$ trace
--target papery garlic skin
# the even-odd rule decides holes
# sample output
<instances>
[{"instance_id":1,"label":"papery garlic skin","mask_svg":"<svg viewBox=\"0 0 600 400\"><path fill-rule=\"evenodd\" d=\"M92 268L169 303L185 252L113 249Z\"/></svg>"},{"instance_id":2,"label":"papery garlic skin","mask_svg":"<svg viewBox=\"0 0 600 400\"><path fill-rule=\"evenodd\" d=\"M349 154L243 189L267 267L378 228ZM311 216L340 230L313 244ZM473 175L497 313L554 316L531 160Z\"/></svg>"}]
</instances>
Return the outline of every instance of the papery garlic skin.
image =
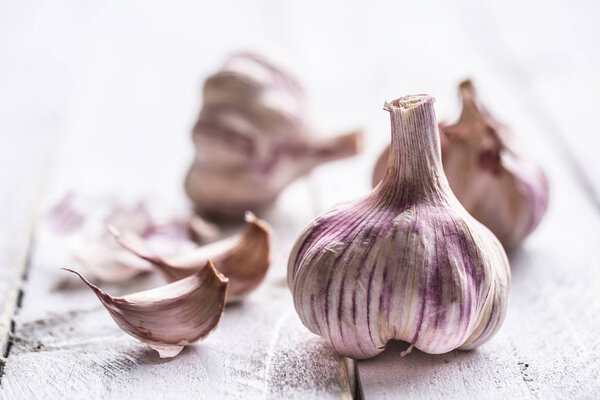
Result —
<instances>
[{"instance_id":1,"label":"papery garlic skin","mask_svg":"<svg viewBox=\"0 0 600 400\"><path fill-rule=\"evenodd\" d=\"M205 268L186 278L164 286L120 297L113 297L92 284L76 271L66 269L78 275L86 285L92 289L113 319L124 332L147 344L158 352L161 358L174 357L187 345L204 338L216 327L224 307L228 280L216 271L209 261Z\"/></svg>"},{"instance_id":2,"label":"papery garlic skin","mask_svg":"<svg viewBox=\"0 0 600 400\"><path fill-rule=\"evenodd\" d=\"M370 358L382 352L387 342L394 339L408 342L424 352L436 354L458 349L471 349L483 343L496 333L504 318L507 306L510 275L508 260L502 246L492 233L468 214L452 193L442 169L438 134L432 98L424 94L401 98L384 106L390 112L392 125L392 152L383 181L366 199L335 209L320 216L308 226L297 241L291 253L288 266L288 281L300 319L313 332L326 338L340 354L357 359Z\"/></svg>"},{"instance_id":3,"label":"papery garlic skin","mask_svg":"<svg viewBox=\"0 0 600 400\"><path fill-rule=\"evenodd\" d=\"M470 214L490 229L506 248L517 247L538 226L547 209L549 200L549 187L547 177L539 165L524 155L514 146L507 128L494 119L477 98L475 88L469 79L458 85L463 104L462 114L458 122L452 125L444 124L439 125L444 170L453 192ZM389 152L389 146L382 154L376 164L373 175L373 186L377 185L383 176Z\"/></svg>"},{"instance_id":4,"label":"papery garlic skin","mask_svg":"<svg viewBox=\"0 0 600 400\"><path fill-rule=\"evenodd\" d=\"M145 261L152 263L161 273L167 281L172 282L185 278L205 268L208 260L212 261L219 272L229 279L229 285L227 299L228 303L239 301L259 286L266 276L270 263L270 243L271 229L267 223L257 218L252 213L246 212L246 228L238 234L210 244L192 249L186 249L176 254L162 256L153 251L139 238L121 234L118 230L111 229L112 234L122 246Z\"/></svg>"},{"instance_id":5,"label":"papery garlic skin","mask_svg":"<svg viewBox=\"0 0 600 400\"><path fill-rule=\"evenodd\" d=\"M203 106L193 131L193 139L196 150L195 159L186 177L185 186L186 193L199 211L214 217L241 218L246 210L260 212L273 204L283 189L294 180L322 164L357 154L362 149L362 132L354 132L328 139L315 138L312 129L307 122L305 95L299 82L292 76L271 62L257 55L244 53L232 56L220 70L205 81Z\"/></svg>"},{"instance_id":6,"label":"papery garlic skin","mask_svg":"<svg viewBox=\"0 0 600 400\"><path fill-rule=\"evenodd\" d=\"M114 205L103 219L101 226L102 232L82 239L75 243L72 250L74 259L82 266L86 275L90 276L95 280L106 282L120 282L128 280L141 273L151 271L153 266L148 262L134 255L122 248L106 230L106 226L110 226L127 236L135 236L143 239L147 247L162 254L170 255L184 251L206 241L214 240L219 233L218 227L203 220L199 216L158 218L152 214L143 200L132 206Z\"/></svg>"}]
</instances>

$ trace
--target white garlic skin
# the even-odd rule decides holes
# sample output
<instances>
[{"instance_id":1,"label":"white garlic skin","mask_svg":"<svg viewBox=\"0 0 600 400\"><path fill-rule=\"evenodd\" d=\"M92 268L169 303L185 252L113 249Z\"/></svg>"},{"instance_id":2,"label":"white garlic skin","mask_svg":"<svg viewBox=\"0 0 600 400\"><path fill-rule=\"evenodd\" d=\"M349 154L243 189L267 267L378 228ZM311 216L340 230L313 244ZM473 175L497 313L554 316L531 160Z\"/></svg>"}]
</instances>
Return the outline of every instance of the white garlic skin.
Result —
<instances>
[{"instance_id":1,"label":"white garlic skin","mask_svg":"<svg viewBox=\"0 0 600 400\"><path fill-rule=\"evenodd\" d=\"M437 354L457 349L470 349L478 346L494 335L502 323L507 308L510 270L504 249L492 233L467 213L451 192L441 165L439 139L433 106L433 98L423 95L405 97L385 105L392 119L392 153L384 180L366 199L328 212L320 216L305 229L292 250L288 266L288 282L300 320L313 332L327 339L339 354L357 359L370 358L382 352L389 340L403 340L428 353Z\"/></svg>"},{"instance_id":2,"label":"white garlic skin","mask_svg":"<svg viewBox=\"0 0 600 400\"><path fill-rule=\"evenodd\" d=\"M225 304L228 280L217 271L212 262L208 261L205 268L190 276L167 285L115 298L92 284L79 273L69 269L65 269L75 274L93 291L119 327L126 333L147 344L158 352L161 358L175 357L184 347L209 335L216 327L222 314Z\"/></svg>"}]
</instances>

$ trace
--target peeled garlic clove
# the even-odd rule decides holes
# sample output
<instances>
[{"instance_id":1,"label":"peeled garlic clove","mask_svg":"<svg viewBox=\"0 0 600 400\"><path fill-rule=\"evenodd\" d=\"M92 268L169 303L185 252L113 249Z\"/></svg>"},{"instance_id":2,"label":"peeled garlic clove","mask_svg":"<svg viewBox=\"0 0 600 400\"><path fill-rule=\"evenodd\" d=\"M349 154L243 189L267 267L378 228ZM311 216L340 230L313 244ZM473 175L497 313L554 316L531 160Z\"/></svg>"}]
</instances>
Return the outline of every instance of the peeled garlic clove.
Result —
<instances>
[{"instance_id":1,"label":"peeled garlic clove","mask_svg":"<svg viewBox=\"0 0 600 400\"><path fill-rule=\"evenodd\" d=\"M264 58L250 54L239 54L228 60L222 69L206 80L204 91L204 104L192 133L197 154L185 180L186 193L198 210L214 217L236 218L242 216L247 209L258 212L272 205L283 189L294 180L322 164L357 154L362 148L362 132L354 132L325 140L314 138L313 130L307 123L305 98L301 85L294 77Z\"/></svg>"},{"instance_id":2,"label":"peeled garlic clove","mask_svg":"<svg viewBox=\"0 0 600 400\"><path fill-rule=\"evenodd\" d=\"M452 193L442 168L439 139L432 97L424 95L402 97L384 106L391 115L392 133L391 152L383 180L368 197L356 203L345 205L321 215L308 226L297 241L291 253L288 266L288 281L300 319L311 331L324 337L342 355L359 359L372 357L383 351L388 340L402 340L427 353L443 353L456 349L471 349L483 343L495 334L502 322L507 308L510 273L507 257L500 243L490 231L468 214Z\"/></svg>"},{"instance_id":3,"label":"peeled garlic clove","mask_svg":"<svg viewBox=\"0 0 600 400\"><path fill-rule=\"evenodd\" d=\"M511 141L509 133L505 126L497 122L478 100L473 84L467 80L458 85L463 104L462 114L458 122L452 125L440 124L441 147L444 170L453 192L467 211L491 230L506 248L517 246L536 228L547 210L549 198L549 185L545 174L539 165L521 154ZM389 152L388 147L377 161L373 175L373 187L382 179Z\"/></svg>"},{"instance_id":4,"label":"peeled garlic clove","mask_svg":"<svg viewBox=\"0 0 600 400\"><path fill-rule=\"evenodd\" d=\"M232 302L238 301L254 290L265 278L270 262L270 228L266 222L260 220L251 213L247 211L246 216L247 225L243 231L231 237L194 249L187 250L175 255L165 257L155 254L139 239L120 235L118 231L112 230L113 234L122 246L143 259L152 263L170 283L186 277L203 269L209 259L213 261L219 271L229 279L229 285L227 301Z\"/></svg>"},{"instance_id":5,"label":"peeled garlic clove","mask_svg":"<svg viewBox=\"0 0 600 400\"><path fill-rule=\"evenodd\" d=\"M161 358L175 357L187 345L204 338L216 327L224 308L228 280L217 271L209 260L206 267L186 278L164 286L120 297L113 297L92 284L76 271L65 269L78 275L86 285L92 289L118 326L128 334L147 344L158 352Z\"/></svg>"}]
</instances>

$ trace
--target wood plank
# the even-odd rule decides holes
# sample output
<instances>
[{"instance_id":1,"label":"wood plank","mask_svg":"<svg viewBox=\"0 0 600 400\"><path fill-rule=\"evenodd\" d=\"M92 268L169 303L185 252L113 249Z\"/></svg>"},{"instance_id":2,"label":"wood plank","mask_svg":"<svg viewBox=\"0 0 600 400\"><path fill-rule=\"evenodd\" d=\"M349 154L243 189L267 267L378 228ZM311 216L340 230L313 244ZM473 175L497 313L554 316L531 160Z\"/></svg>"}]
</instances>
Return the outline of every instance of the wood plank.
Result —
<instances>
[{"instance_id":1,"label":"wood plank","mask_svg":"<svg viewBox=\"0 0 600 400\"><path fill-rule=\"evenodd\" d=\"M25 146L22 141L10 141L7 132L23 134L14 127L6 127L0 128L5 133L2 137L2 142L8 145L0 160L0 168L3 172L0 176L0 219L2 223L0 230L0 347L0 360L2 364L10 349L14 315L20 305L22 296L22 284L26 273L27 261L34 218L37 211L40 187L44 176L43 169L46 159L44 152L46 148L43 140L36 146ZM16 166L20 166L18 177L7 172L13 170ZM0 379L4 372L0 369Z\"/></svg>"}]
</instances>

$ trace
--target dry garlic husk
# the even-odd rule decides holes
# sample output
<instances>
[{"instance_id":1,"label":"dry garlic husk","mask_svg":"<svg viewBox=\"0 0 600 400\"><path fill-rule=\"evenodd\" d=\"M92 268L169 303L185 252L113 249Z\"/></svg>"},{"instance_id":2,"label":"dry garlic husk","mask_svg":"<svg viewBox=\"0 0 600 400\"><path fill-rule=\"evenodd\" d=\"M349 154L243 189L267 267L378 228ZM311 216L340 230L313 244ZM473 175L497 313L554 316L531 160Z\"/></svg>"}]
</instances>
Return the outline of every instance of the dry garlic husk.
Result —
<instances>
[{"instance_id":1,"label":"dry garlic husk","mask_svg":"<svg viewBox=\"0 0 600 400\"><path fill-rule=\"evenodd\" d=\"M313 130L307 123L305 95L299 82L292 76L266 59L257 55L243 53L231 57L220 70L205 81L203 106L193 131L193 140L196 150L195 158L186 178L185 185L186 192L198 210L214 217L237 218L243 216L246 210L258 212L272 205L282 190L294 180L321 164L357 154L361 148L362 133L354 132L328 139L314 138Z\"/></svg>"},{"instance_id":2,"label":"dry garlic husk","mask_svg":"<svg viewBox=\"0 0 600 400\"><path fill-rule=\"evenodd\" d=\"M228 280L219 273L209 261L205 267L193 275L161 287L119 297L113 297L92 284L79 273L70 269L66 270L76 274L92 289L119 327L128 334L147 344L159 353L160 358L174 357L187 345L204 338L216 327L224 307Z\"/></svg>"},{"instance_id":3,"label":"dry garlic husk","mask_svg":"<svg viewBox=\"0 0 600 400\"><path fill-rule=\"evenodd\" d=\"M477 347L495 334L503 321L507 306L510 275L508 260L502 246L491 232L467 213L453 194L442 169L439 139L432 97L425 95L412 95L385 104L384 109L390 112L392 128L391 154L383 180L366 199L326 212L312 222L301 235L291 253L288 266L288 283L292 292L296 309L303 323L313 332L326 338L340 354L358 359L373 357L383 351L388 340L402 340L427 353L443 353L456 349L471 349Z\"/></svg>"},{"instance_id":4,"label":"dry garlic husk","mask_svg":"<svg viewBox=\"0 0 600 400\"><path fill-rule=\"evenodd\" d=\"M270 264L270 228L267 223L257 218L252 213L246 212L246 228L241 232L228 238L194 249L188 249L172 256L160 256L147 247L143 241L131 236L122 235L116 230L112 230L113 235L122 246L141 258L153 264L170 283L189 276L205 268L207 261L212 260L219 272L229 279L229 286L227 298L227 303L238 301L250 293L264 280Z\"/></svg>"},{"instance_id":5,"label":"dry garlic husk","mask_svg":"<svg viewBox=\"0 0 600 400\"><path fill-rule=\"evenodd\" d=\"M151 264L122 248L106 230L105 226L111 226L124 234L142 238L148 247L163 254L174 254L196 246L196 243L203 243L214 240L220 234L217 227L196 215L186 218L170 218L162 220L152 215L145 202L141 201L133 206L115 205L103 219L101 233L79 240L73 248L73 258L84 268L86 275L90 276L95 280L106 282L120 282L128 280L139 274L153 269Z\"/></svg>"},{"instance_id":6,"label":"dry garlic husk","mask_svg":"<svg viewBox=\"0 0 600 400\"><path fill-rule=\"evenodd\" d=\"M459 91L463 104L462 113L457 123L451 125L439 124L442 141L442 157L444 170L453 192L467 211L491 230L506 248L516 247L537 227L547 209L549 197L549 185L545 174L539 165L520 153L510 140L510 134L507 128L495 120L482 104L478 100L474 86L469 79L459 84ZM373 176L373 187L377 184L383 176L389 152L389 147L381 156L376 165Z\"/></svg>"},{"instance_id":7,"label":"dry garlic husk","mask_svg":"<svg viewBox=\"0 0 600 400\"><path fill-rule=\"evenodd\" d=\"M119 282L128 280L141 273L151 271L151 264L136 257L123 249L103 228L102 232L82 240L73 248L73 258L81 265L85 272L95 280L106 282ZM103 219L103 225L109 224L124 232L132 232L143 237L149 237L155 232L156 226L152 217L145 203L141 201L130 207L119 205L114 206Z\"/></svg>"}]
</instances>

